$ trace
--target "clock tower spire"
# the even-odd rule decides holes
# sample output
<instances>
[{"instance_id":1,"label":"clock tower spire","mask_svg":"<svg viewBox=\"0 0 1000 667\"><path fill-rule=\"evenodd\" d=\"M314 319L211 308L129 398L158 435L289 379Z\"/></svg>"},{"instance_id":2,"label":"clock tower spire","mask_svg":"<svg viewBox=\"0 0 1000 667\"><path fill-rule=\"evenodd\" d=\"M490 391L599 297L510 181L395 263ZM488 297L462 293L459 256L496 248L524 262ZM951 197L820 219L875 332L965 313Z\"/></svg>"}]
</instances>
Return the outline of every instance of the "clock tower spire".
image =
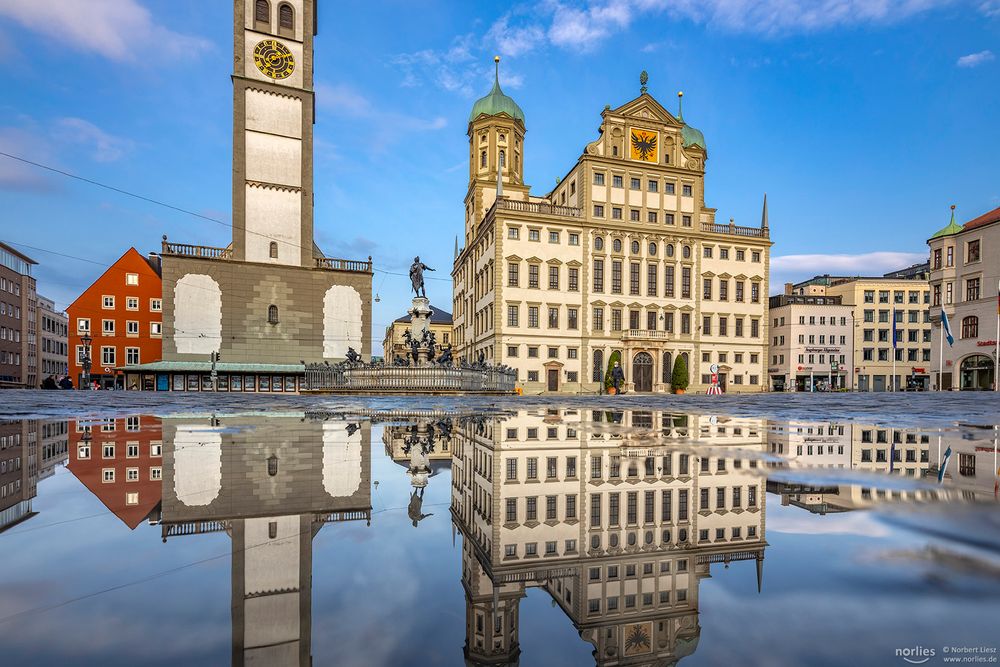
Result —
<instances>
[{"instance_id":1,"label":"clock tower spire","mask_svg":"<svg viewBox=\"0 0 1000 667\"><path fill-rule=\"evenodd\" d=\"M316 0L235 0L235 13L233 160L233 255L235 260L309 267L314 265L313 218L313 127L314 121L313 38L316 33Z\"/></svg>"}]
</instances>

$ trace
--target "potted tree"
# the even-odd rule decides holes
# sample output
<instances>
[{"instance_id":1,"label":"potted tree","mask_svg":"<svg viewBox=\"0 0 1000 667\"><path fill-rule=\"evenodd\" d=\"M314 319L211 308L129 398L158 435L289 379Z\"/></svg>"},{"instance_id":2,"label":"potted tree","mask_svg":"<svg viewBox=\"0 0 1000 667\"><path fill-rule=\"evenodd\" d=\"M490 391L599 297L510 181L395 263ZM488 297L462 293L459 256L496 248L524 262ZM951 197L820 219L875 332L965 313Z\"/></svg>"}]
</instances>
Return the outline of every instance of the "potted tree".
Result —
<instances>
[{"instance_id":1,"label":"potted tree","mask_svg":"<svg viewBox=\"0 0 1000 667\"><path fill-rule=\"evenodd\" d=\"M675 394L683 394L689 385L689 379L687 365L684 356L678 356L673 369L671 380L671 386Z\"/></svg>"},{"instance_id":2,"label":"potted tree","mask_svg":"<svg viewBox=\"0 0 1000 667\"><path fill-rule=\"evenodd\" d=\"M604 377L604 392L612 395L617 393L613 385L612 371L616 362L620 363L621 359L621 355L619 351L613 351L609 358L607 368Z\"/></svg>"}]
</instances>

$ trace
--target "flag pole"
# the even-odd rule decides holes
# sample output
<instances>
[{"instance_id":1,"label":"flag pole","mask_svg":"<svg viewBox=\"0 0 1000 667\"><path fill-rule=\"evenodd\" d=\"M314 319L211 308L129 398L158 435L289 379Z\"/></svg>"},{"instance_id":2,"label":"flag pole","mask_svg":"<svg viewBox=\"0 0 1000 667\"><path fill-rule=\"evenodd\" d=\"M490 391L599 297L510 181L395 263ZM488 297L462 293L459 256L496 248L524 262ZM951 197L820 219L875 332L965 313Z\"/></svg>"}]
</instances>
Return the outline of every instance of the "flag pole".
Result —
<instances>
[{"instance_id":1,"label":"flag pole","mask_svg":"<svg viewBox=\"0 0 1000 667\"><path fill-rule=\"evenodd\" d=\"M892 367L891 390L893 392L897 391L896 372L896 350L897 346L896 335L896 309L892 308L892 317L893 319L891 332L892 338Z\"/></svg>"},{"instance_id":2,"label":"flag pole","mask_svg":"<svg viewBox=\"0 0 1000 667\"><path fill-rule=\"evenodd\" d=\"M938 391L943 391L942 382L942 373L944 364L943 351L943 345L945 334L944 328L943 309L942 310L942 316L940 319L940 329L939 352L938 386Z\"/></svg>"},{"instance_id":3,"label":"flag pole","mask_svg":"<svg viewBox=\"0 0 1000 667\"><path fill-rule=\"evenodd\" d=\"M994 375L994 392L1000 391L1000 280L998 280L997 314L997 332L995 344Z\"/></svg>"}]
</instances>

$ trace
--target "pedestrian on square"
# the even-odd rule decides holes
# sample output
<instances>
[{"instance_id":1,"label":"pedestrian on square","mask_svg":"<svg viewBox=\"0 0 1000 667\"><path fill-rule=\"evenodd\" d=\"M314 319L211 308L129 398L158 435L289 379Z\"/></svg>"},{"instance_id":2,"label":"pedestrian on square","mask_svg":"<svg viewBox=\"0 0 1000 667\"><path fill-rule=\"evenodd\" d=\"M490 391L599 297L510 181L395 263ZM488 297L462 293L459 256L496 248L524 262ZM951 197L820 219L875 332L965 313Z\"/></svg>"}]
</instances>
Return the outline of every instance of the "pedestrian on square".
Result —
<instances>
[{"instance_id":1,"label":"pedestrian on square","mask_svg":"<svg viewBox=\"0 0 1000 667\"><path fill-rule=\"evenodd\" d=\"M623 370L618 362L616 361L611 373L611 377L612 385L615 391L615 394L621 394L621 387L624 383L625 378Z\"/></svg>"}]
</instances>

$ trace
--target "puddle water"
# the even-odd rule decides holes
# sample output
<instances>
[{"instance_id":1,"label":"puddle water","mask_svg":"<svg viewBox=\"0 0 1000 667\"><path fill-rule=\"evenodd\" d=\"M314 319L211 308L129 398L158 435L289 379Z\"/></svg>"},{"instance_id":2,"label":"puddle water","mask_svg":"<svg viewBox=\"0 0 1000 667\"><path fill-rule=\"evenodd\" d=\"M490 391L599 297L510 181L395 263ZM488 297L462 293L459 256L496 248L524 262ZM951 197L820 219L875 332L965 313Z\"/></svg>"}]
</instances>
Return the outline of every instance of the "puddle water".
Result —
<instances>
[{"instance_id":1,"label":"puddle water","mask_svg":"<svg viewBox=\"0 0 1000 667\"><path fill-rule=\"evenodd\" d=\"M94 416L0 422L0 636L4 665L219 665L672 665L884 665L977 656L975 662L996 663L1000 580L997 424L901 427L840 421L779 420L648 410L536 409L487 413L457 410L268 411L259 413Z\"/></svg>"}]
</instances>

